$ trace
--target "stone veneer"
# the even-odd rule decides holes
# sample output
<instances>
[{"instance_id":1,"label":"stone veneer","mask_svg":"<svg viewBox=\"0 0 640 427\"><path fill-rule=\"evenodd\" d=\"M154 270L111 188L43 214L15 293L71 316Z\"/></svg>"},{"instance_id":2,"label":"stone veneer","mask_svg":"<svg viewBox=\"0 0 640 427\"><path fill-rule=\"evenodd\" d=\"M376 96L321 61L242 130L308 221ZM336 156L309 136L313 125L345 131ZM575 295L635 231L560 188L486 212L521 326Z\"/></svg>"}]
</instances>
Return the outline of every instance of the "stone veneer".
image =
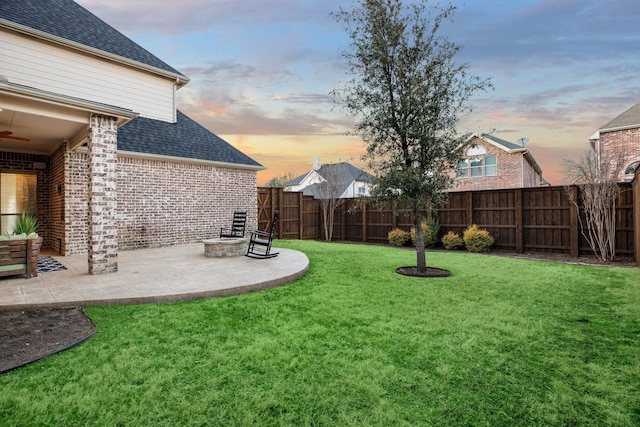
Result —
<instances>
[{"instance_id":1,"label":"stone veneer","mask_svg":"<svg viewBox=\"0 0 640 427\"><path fill-rule=\"evenodd\" d=\"M247 253L249 238L216 238L214 239L206 239L201 242L204 244L204 255L207 257L219 258L236 257L246 255Z\"/></svg>"}]
</instances>

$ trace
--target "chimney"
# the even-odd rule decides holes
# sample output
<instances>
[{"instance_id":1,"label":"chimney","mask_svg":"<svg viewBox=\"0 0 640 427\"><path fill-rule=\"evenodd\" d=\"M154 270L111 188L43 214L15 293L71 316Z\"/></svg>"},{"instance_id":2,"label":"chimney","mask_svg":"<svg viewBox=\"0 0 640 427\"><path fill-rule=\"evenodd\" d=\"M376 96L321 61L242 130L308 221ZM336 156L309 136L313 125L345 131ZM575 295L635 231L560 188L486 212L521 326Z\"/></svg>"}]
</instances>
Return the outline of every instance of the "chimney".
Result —
<instances>
[{"instance_id":1,"label":"chimney","mask_svg":"<svg viewBox=\"0 0 640 427\"><path fill-rule=\"evenodd\" d=\"M313 170L317 171L318 170L321 168L320 158L318 157L314 157L313 168Z\"/></svg>"}]
</instances>

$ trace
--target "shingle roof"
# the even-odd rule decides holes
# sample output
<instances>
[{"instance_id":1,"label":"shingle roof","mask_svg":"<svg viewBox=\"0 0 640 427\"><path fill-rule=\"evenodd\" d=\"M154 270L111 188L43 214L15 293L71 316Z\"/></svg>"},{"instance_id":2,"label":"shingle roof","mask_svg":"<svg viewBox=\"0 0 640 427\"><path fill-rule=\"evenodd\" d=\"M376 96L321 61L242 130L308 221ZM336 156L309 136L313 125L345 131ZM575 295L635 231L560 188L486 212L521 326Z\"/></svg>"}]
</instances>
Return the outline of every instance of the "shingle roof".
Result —
<instances>
[{"instance_id":1,"label":"shingle roof","mask_svg":"<svg viewBox=\"0 0 640 427\"><path fill-rule=\"evenodd\" d=\"M489 134L482 134L482 137L490 140L505 147L506 149L511 150L523 149L523 146L501 139Z\"/></svg>"},{"instance_id":2,"label":"shingle roof","mask_svg":"<svg viewBox=\"0 0 640 427\"><path fill-rule=\"evenodd\" d=\"M325 179L331 179L336 176L338 181L336 186L339 190L341 195L353 181L371 182L373 178L372 175L346 162L342 162L335 164L324 164L316 172ZM316 183L303 189L303 194L318 196L317 192L319 187ZM286 183L286 186L290 186L299 185L309 173L308 172Z\"/></svg>"},{"instance_id":3,"label":"shingle roof","mask_svg":"<svg viewBox=\"0 0 640 427\"><path fill-rule=\"evenodd\" d=\"M0 18L27 27L52 35L96 49L182 76L181 73L140 46L78 4L71 0L1 0L0 5Z\"/></svg>"},{"instance_id":4,"label":"shingle roof","mask_svg":"<svg viewBox=\"0 0 640 427\"><path fill-rule=\"evenodd\" d=\"M285 183L286 186L293 186L301 184L304 179L309 173L309 172L306 173L301 175L297 177L292 180Z\"/></svg>"},{"instance_id":5,"label":"shingle roof","mask_svg":"<svg viewBox=\"0 0 640 427\"><path fill-rule=\"evenodd\" d=\"M640 104L636 104L615 118L611 121L600 128L599 132L605 132L609 130L612 130L625 128L640 127Z\"/></svg>"},{"instance_id":6,"label":"shingle roof","mask_svg":"<svg viewBox=\"0 0 640 427\"><path fill-rule=\"evenodd\" d=\"M181 112L177 110L177 123L172 123L141 117L135 119L118 129L118 150L174 157L227 163L254 167L261 170L263 166L249 157Z\"/></svg>"}]
</instances>

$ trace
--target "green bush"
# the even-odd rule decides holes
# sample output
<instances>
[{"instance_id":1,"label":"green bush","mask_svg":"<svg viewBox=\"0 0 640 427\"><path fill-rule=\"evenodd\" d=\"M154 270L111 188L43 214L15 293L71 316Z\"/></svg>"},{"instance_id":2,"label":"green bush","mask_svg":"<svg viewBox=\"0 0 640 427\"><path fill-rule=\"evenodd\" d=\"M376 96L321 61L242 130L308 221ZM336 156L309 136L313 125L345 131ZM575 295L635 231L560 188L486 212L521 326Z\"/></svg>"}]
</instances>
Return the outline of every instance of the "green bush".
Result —
<instances>
[{"instance_id":1,"label":"green bush","mask_svg":"<svg viewBox=\"0 0 640 427\"><path fill-rule=\"evenodd\" d=\"M423 229L425 247L434 247L438 242L438 238L440 227L439 223L435 219L429 218L422 221L422 231ZM415 227L411 227L410 235L413 246L416 246L416 236Z\"/></svg>"},{"instance_id":2,"label":"green bush","mask_svg":"<svg viewBox=\"0 0 640 427\"><path fill-rule=\"evenodd\" d=\"M410 234L406 231L397 228L392 230L388 233L388 240L390 245L395 246L401 247L407 245L410 239Z\"/></svg>"},{"instance_id":3,"label":"green bush","mask_svg":"<svg viewBox=\"0 0 640 427\"><path fill-rule=\"evenodd\" d=\"M458 249L464 246L464 242L458 233L452 232L454 231L449 231L446 235L442 237L442 243L445 249L449 250L453 250Z\"/></svg>"},{"instance_id":4,"label":"green bush","mask_svg":"<svg viewBox=\"0 0 640 427\"><path fill-rule=\"evenodd\" d=\"M473 252L489 252L494 240L487 230L480 229L477 225L473 224L464 231L463 235L463 239L466 247L468 251Z\"/></svg>"}]
</instances>

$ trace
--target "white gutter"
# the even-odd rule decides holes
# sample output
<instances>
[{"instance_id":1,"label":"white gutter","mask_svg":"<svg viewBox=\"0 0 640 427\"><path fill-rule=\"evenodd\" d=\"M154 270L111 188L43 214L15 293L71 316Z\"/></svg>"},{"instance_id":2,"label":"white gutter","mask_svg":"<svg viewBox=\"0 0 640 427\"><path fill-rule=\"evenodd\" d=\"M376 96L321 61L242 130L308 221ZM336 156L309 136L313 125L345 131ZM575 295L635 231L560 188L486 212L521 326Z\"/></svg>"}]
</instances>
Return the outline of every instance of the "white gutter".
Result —
<instances>
[{"instance_id":1,"label":"white gutter","mask_svg":"<svg viewBox=\"0 0 640 427\"><path fill-rule=\"evenodd\" d=\"M153 66L95 48L54 35L39 30L1 18L0 19L0 27L2 27L53 43L60 45L92 55L145 71L160 75L168 78L174 80L179 88L187 84L191 79L181 74L175 73Z\"/></svg>"},{"instance_id":2,"label":"white gutter","mask_svg":"<svg viewBox=\"0 0 640 427\"><path fill-rule=\"evenodd\" d=\"M145 153L118 150L117 152L118 156L151 160L193 164L226 168L260 171L266 169L266 167L262 166L240 164L225 162L179 157Z\"/></svg>"},{"instance_id":3,"label":"white gutter","mask_svg":"<svg viewBox=\"0 0 640 427\"><path fill-rule=\"evenodd\" d=\"M640 124L631 124L633 125L628 125L610 128L599 129L598 131L600 134L603 133L617 131L631 129L635 129L639 127L640 127Z\"/></svg>"}]
</instances>

